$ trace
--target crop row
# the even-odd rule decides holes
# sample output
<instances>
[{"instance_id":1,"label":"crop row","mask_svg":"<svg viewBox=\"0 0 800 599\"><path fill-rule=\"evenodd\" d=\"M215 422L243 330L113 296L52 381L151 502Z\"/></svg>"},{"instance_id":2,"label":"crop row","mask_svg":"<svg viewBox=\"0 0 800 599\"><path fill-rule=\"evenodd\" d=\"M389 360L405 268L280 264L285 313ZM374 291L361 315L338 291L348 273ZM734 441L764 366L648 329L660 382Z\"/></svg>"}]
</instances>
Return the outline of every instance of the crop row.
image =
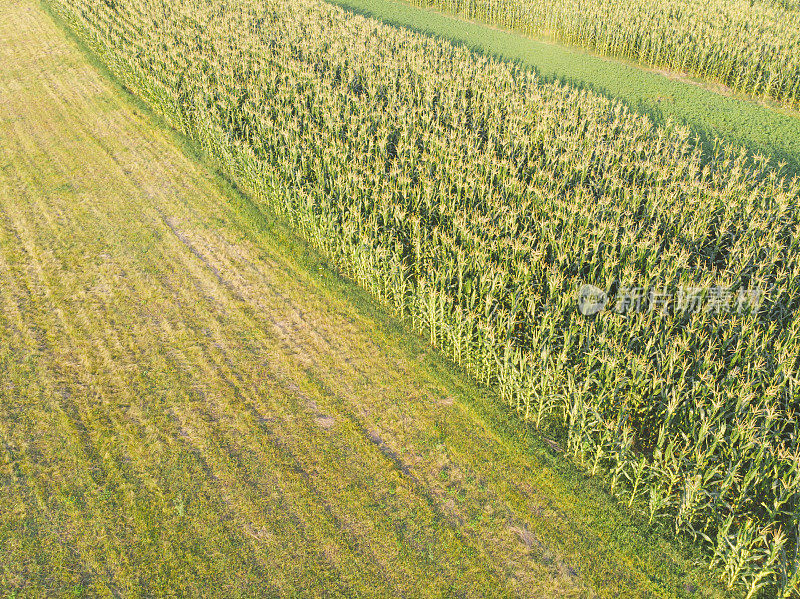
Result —
<instances>
[{"instance_id":1,"label":"crop row","mask_svg":"<svg viewBox=\"0 0 800 599\"><path fill-rule=\"evenodd\" d=\"M643 64L720 82L737 91L782 102L796 107L800 106L800 13L796 2L761 0L634 0L622 3L605 0L411 0L414 4L441 9L459 15L537 36L547 36L609 56L626 58Z\"/></svg>"}]
</instances>

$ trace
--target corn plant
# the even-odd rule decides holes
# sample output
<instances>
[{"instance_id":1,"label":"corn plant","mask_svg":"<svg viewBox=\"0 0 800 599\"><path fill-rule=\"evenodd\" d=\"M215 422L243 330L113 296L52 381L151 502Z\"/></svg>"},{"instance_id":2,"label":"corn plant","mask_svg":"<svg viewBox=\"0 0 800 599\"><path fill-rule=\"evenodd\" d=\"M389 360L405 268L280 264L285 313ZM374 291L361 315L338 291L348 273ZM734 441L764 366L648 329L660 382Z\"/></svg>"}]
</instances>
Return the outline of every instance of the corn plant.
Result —
<instances>
[{"instance_id":1,"label":"corn plant","mask_svg":"<svg viewBox=\"0 0 800 599\"><path fill-rule=\"evenodd\" d=\"M775 100L796 107L800 104L800 9L794 1L748 0L635 0L621 4L604 0L577 2L573 0L410 0L416 5L435 8L539 37L552 38L606 55L626 58L644 64L719 82L737 91Z\"/></svg>"}]
</instances>

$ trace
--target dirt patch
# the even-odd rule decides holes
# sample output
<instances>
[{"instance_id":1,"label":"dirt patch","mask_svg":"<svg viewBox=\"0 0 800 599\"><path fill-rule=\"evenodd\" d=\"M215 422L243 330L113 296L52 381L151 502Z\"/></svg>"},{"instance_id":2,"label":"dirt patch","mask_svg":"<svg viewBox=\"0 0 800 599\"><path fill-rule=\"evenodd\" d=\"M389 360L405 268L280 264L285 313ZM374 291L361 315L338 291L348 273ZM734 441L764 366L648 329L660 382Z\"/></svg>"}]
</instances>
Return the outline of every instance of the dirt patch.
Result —
<instances>
[{"instance_id":1,"label":"dirt patch","mask_svg":"<svg viewBox=\"0 0 800 599\"><path fill-rule=\"evenodd\" d=\"M315 418L315 421L321 428L328 429L332 428L336 423L336 419L330 416L319 416Z\"/></svg>"},{"instance_id":2,"label":"dirt patch","mask_svg":"<svg viewBox=\"0 0 800 599\"><path fill-rule=\"evenodd\" d=\"M367 433L367 438L380 450L383 455L395 465L398 470L419 484L419 482L411 472L409 468L402 460L399 455L390 448L383 440L377 431L371 431Z\"/></svg>"},{"instance_id":3,"label":"dirt patch","mask_svg":"<svg viewBox=\"0 0 800 599\"><path fill-rule=\"evenodd\" d=\"M512 526L508 529L514 533L525 546L529 550L536 548L543 552L544 547L534 534L524 528L517 526Z\"/></svg>"}]
</instances>

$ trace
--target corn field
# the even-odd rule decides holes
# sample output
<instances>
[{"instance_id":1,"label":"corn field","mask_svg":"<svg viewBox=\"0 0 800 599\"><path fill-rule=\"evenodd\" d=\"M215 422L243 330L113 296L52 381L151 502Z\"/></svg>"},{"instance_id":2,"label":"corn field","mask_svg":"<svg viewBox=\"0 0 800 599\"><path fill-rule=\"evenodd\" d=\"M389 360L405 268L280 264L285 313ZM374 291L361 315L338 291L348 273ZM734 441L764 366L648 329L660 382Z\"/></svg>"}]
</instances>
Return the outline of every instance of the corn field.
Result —
<instances>
[{"instance_id":1,"label":"corn field","mask_svg":"<svg viewBox=\"0 0 800 599\"><path fill-rule=\"evenodd\" d=\"M611 492L640 513L701 545L729 584L746 596L794 596L800 587L799 557L800 444L796 422L800 359L800 181L783 177L766 159L721 144L710 153L679 126L660 127L607 98L557 84L543 84L528 70L349 13L317 0L54 0L54 6L123 82L201 146L232 179L266 209L283 214L339 268L416 327L436 347L478 379L496 388L505 402L532 426L558 426L569 454L592 475L603 476ZM578 311L577 290L586 283L616 294L628 289L764 290L763 302L746 310L620 310L585 316Z\"/></svg>"},{"instance_id":2,"label":"corn field","mask_svg":"<svg viewBox=\"0 0 800 599\"><path fill-rule=\"evenodd\" d=\"M647 65L719 82L739 92L774 100L797 108L800 104L800 10L795 0L637 0L622 3L605 0L410 0L416 5L440 9L468 18L586 48L604 55L628 59Z\"/></svg>"}]
</instances>

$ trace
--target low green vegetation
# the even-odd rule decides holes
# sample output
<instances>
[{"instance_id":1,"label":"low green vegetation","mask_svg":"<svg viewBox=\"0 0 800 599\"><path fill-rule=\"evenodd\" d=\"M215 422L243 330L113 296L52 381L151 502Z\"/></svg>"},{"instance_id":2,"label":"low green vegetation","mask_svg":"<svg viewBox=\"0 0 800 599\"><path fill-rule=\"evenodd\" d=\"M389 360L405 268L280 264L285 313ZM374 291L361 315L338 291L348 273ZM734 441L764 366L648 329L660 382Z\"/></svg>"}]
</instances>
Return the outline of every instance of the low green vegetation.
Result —
<instances>
[{"instance_id":1,"label":"low green vegetation","mask_svg":"<svg viewBox=\"0 0 800 599\"><path fill-rule=\"evenodd\" d=\"M720 82L738 91L774 99L800 107L800 11L795 3L781 0L632 0L622 3L605 0L578 2L571 0L411 0L417 5L440 8L449 12L528 34L552 36L560 41L586 48L604 55L627 58L641 63Z\"/></svg>"},{"instance_id":2,"label":"low green vegetation","mask_svg":"<svg viewBox=\"0 0 800 599\"><path fill-rule=\"evenodd\" d=\"M84 0L54 5L121 80L204 148L237 183L268 210L285 214L302 234L373 295L410 320L428 340L481 381L494 385L508 405L530 424L560 430L562 447L592 475L604 475L609 489L633 509L702 545L729 585L747 594L789 595L798 589L797 507L800 496L800 443L796 431L798 344L800 181L783 179L767 162L720 143L709 153L678 126L658 126L606 97L541 80L527 69L490 59L438 40L357 16L320 1L184 0L107 2ZM578 291L588 283L618 298L614 309L588 316L579 312Z\"/></svg>"},{"instance_id":3,"label":"low green vegetation","mask_svg":"<svg viewBox=\"0 0 800 599\"><path fill-rule=\"evenodd\" d=\"M800 174L800 116L795 112L759 104L747 99L689 81L672 78L664 74L644 70L634 65L593 55L585 51L527 37L521 34L495 29L483 24L467 22L438 12L417 7L400 0L330 0L335 4L398 26L406 27L476 49L488 55L519 62L534 69L544 81L557 80L579 88L592 90L623 101L635 111L646 114L657 124L662 125L671 120L687 126L711 148L717 137L730 144L745 147L752 153L771 157L774 165L785 164L787 174Z\"/></svg>"}]
</instances>

